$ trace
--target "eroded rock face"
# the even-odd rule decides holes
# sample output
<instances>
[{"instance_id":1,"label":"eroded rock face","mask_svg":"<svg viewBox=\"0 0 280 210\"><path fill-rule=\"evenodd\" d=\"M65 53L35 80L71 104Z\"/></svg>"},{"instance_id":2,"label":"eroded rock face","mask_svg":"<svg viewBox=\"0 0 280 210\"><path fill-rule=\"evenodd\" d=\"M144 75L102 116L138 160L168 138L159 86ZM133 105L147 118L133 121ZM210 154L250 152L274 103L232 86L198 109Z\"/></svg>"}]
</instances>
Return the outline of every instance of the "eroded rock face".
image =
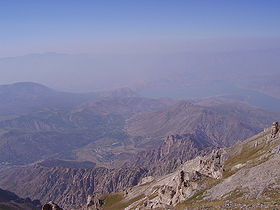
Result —
<instances>
[{"instance_id":1,"label":"eroded rock face","mask_svg":"<svg viewBox=\"0 0 280 210\"><path fill-rule=\"evenodd\" d=\"M224 161L222 158L222 154L223 150L213 150L209 157L203 158L201 158L200 163L200 170L199 168L200 173L204 174L212 178L213 178L217 179L222 178L223 172L223 167L222 162Z\"/></svg>"},{"instance_id":2,"label":"eroded rock face","mask_svg":"<svg viewBox=\"0 0 280 210\"><path fill-rule=\"evenodd\" d=\"M276 138L279 131L279 122L273 122L271 129L271 138Z\"/></svg>"},{"instance_id":3,"label":"eroded rock face","mask_svg":"<svg viewBox=\"0 0 280 210\"><path fill-rule=\"evenodd\" d=\"M198 188L198 184L196 182L201 179L202 175L203 177L204 175L196 171L190 172L188 172L181 170L177 175L176 179L174 179L175 185L173 186L162 186L160 190L159 191L159 202L154 206L163 206L168 205L172 206L184 200L192 195L194 191Z\"/></svg>"},{"instance_id":4,"label":"eroded rock face","mask_svg":"<svg viewBox=\"0 0 280 210\"><path fill-rule=\"evenodd\" d=\"M101 210L104 203L104 200L101 195L97 194L93 195L89 195L87 199L87 201L86 210Z\"/></svg>"},{"instance_id":5,"label":"eroded rock face","mask_svg":"<svg viewBox=\"0 0 280 210\"><path fill-rule=\"evenodd\" d=\"M32 166L22 167L15 170L5 170L5 174L0 177L0 184L5 186L6 189L11 187L16 188L15 192L21 196L26 197L26 193L33 199L39 198L42 202L46 203L51 199L65 210L76 209L80 209L85 206L87 200L87 196L97 192L104 193L116 192L122 190L127 187L137 185L142 178L146 176L147 170L140 168L112 169L101 168L85 169L79 169L63 168L59 167L49 168L38 165L34 165ZM17 180L26 180L26 176L30 178L23 184Z\"/></svg>"},{"instance_id":6,"label":"eroded rock face","mask_svg":"<svg viewBox=\"0 0 280 210\"><path fill-rule=\"evenodd\" d=\"M171 208L175 206L179 203L189 198L195 194L198 190L202 189L200 182L203 178L210 177L216 179L220 179L223 174L224 150L213 150L212 153L204 157L198 157L192 160L187 162L178 170L172 174L167 176L154 185L151 185L151 192L149 192L150 196L155 198L151 199L147 198L142 201L144 209L149 208L149 209L162 208ZM126 209L133 209L133 207L131 206Z\"/></svg>"},{"instance_id":7,"label":"eroded rock face","mask_svg":"<svg viewBox=\"0 0 280 210\"><path fill-rule=\"evenodd\" d=\"M42 210L64 210L58 206L58 205L51 201L52 202L50 202L46 204L42 207Z\"/></svg>"}]
</instances>

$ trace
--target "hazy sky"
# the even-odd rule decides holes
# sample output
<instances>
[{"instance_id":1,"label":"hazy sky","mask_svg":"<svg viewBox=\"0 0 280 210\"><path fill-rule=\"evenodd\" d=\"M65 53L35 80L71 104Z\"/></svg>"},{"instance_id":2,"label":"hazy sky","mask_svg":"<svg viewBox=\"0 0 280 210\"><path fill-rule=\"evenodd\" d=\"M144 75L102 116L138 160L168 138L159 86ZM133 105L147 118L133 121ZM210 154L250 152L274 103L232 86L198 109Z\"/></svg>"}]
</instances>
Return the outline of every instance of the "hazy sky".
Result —
<instances>
[{"instance_id":1,"label":"hazy sky","mask_svg":"<svg viewBox=\"0 0 280 210\"><path fill-rule=\"evenodd\" d=\"M278 78L280 55L280 0L274 0L0 0L0 84L28 81L42 83L58 89L73 91L88 91L128 86L173 87L176 83L178 87L190 87L200 83L219 80L236 81L242 79L247 83L249 78L254 85L261 78ZM271 79L265 79L262 83L270 83Z\"/></svg>"},{"instance_id":2,"label":"hazy sky","mask_svg":"<svg viewBox=\"0 0 280 210\"><path fill-rule=\"evenodd\" d=\"M110 49L110 45L117 47L126 43L146 41L152 42L163 41L170 43L177 41L208 39L223 39L280 38L280 0L274 0L151 0L53 0L0 0L0 57L14 56L48 51L69 53L98 52L100 45Z\"/></svg>"}]
</instances>

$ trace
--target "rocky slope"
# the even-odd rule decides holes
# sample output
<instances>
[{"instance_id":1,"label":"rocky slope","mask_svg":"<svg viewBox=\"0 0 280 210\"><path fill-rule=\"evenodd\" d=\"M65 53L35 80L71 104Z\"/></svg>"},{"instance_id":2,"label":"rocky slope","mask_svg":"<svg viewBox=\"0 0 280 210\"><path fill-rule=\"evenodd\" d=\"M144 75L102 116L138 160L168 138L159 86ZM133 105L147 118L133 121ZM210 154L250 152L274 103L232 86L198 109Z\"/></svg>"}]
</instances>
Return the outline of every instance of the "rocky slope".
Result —
<instances>
[{"instance_id":1,"label":"rocky slope","mask_svg":"<svg viewBox=\"0 0 280 210\"><path fill-rule=\"evenodd\" d=\"M42 207L42 210L64 210L61 208L55 203L51 201L47 203Z\"/></svg>"},{"instance_id":2,"label":"rocky slope","mask_svg":"<svg viewBox=\"0 0 280 210\"><path fill-rule=\"evenodd\" d=\"M99 209L154 209L158 208L169 209L203 209L207 208L230 209L262 209L267 208L272 209L276 209L280 207L280 166L280 133L279 128L270 128L255 136L226 149L215 150L210 154L203 157L198 157L185 163L175 172L159 178L148 177L144 178L142 184L119 193L104 195L100 198L104 204ZM95 205L88 205L88 209Z\"/></svg>"}]
</instances>

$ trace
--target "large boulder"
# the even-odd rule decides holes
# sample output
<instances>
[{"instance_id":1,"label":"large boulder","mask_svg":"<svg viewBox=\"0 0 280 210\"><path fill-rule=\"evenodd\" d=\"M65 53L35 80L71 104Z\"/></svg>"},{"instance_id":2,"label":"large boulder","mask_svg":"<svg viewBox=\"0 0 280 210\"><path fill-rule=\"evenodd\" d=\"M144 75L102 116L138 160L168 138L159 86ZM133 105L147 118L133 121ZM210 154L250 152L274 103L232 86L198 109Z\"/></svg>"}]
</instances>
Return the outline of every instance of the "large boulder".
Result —
<instances>
[{"instance_id":1,"label":"large boulder","mask_svg":"<svg viewBox=\"0 0 280 210\"><path fill-rule=\"evenodd\" d=\"M46 204L42 207L42 210L64 210L58 206L58 205L51 201L52 202L50 202Z\"/></svg>"}]
</instances>

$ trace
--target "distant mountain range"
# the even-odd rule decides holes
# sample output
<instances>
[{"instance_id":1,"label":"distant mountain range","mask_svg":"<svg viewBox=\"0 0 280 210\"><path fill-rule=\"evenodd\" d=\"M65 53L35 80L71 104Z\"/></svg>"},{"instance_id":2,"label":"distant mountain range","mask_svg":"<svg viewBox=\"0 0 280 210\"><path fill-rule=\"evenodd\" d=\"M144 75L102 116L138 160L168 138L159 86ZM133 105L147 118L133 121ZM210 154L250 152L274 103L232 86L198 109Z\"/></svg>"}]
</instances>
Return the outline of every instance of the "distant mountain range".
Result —
<instances>
[{"instance_id":1,"label":"distant mountain range","mask_svg":"<svg viewBox=\"0 0 280 210\"><path fill-rule=\"evenodd\" d=\"M112 89L119 87L131 87L143 96L150 97L172 97L182 99L189 99L195 97L206 97L220 95L238 94L247 96L252 105L257 105L263 108L279 111L280 88L278 80L280 76L279 70L280 62L280 50L276 45L274 49L271 47L247 50L231 50L227 49L204 52L200 51L189 51L158 53L152 53L128 54L123 53L105 54L73 54L51 53L34 54L9 58L0 59L0 74L6 76L0 77L0 84L4 84L11 81L34 81L45 84L62 90L77 91L81 92L86 91Z\"/></svg>"},{"instance_id":2,"label":"distant mountain range","mask_svg":"<svg viewBox=\"0 0 280 210\"><path fill-rule=\"evenodd\" d=\"M0 85L0 98L3 99L0 103L0 116L15 115L27 114L32 112L41 111L45 109L66 109L68 110L79 106L84 103L91 102L98 98L111 98L136 97L138 96L135 92L128 88L122 88L110 91L97 92L85 93L73 93L58 91L37 83L27 82L21 82L8 85Z\"/></svg>"},{"instance_id":3,"label":"distant mountain range","mask_svg":"<svg viewBox=\"0 0 280 210\"><path fill-rule=\"evenodd\" d=\"M87 195L98 192L107 193L121 190L128 186L136 185L145 176L160 176L174 171L183 163L199 155L209 154L212 149L232 145L249 137L261 131L273 122L280 119L280 113L266 110L250 106L240 98L225 97L198 99L190 102L164 98L155 99L142 97L127 88L109 92L98 92L90 94L74 94L55 91L44 86L32 83L22 83L0 87L1 95L10 96L9 100L0 100L0 107L3 107L0 123L0 187L14 192L23 197L28 197L46 202L53 200L66 209L72 206L81 207L86 201Z\"/></svg>"},{"instance_id":4,"label":"distant mountain range","mask_svg":"<svg viewBox=\"0 0 280 210\"><path fill-rule=\"evenodd\" d=\"M163 139L169 134L192 134L205 137L205 141L214 146L227 146L254 134L260 131L272 121L279 119L280 114L237 103L223 103L211 106L203 106L183 101L179 102L171 99L151 99L138 96L128 89L124 89L109 93L97 93L85 95L58 92L41 85L30 83L22 83L9 86L0 87L2 95L9 95L10 100L1 101L2 112L8 109L12 115L9 119L5 116L0 123L0 158L2 165L13 164L26 164L49 158L60 158L73 160L92 161L100 166L113 167L122 165L128 156L150 148L154 148L160 145Z\"/></svg>"}]
</instances>

